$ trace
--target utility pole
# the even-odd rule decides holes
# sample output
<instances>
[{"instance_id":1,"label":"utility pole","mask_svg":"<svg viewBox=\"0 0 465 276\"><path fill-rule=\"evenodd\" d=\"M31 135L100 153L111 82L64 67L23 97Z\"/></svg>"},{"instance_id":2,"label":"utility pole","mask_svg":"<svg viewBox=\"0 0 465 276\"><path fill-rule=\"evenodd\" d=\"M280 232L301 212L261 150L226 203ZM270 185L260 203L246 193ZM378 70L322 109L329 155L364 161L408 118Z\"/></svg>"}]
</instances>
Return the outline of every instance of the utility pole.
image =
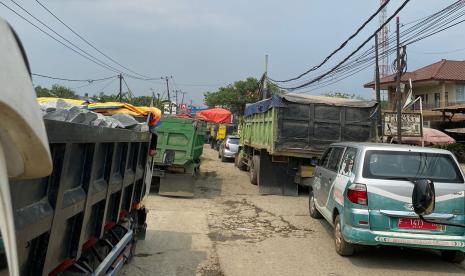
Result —
<instances>
[{"instance_id":1,"label":"utility pole","mask_svg":"<svg viewBox=\"0 0 465 276\"><path fill-rule=\"evenodd\" d=\"M170 96L169 85L169 78L172 78L172 75L171 77L165 76L166 77L162 77L161 79L165 79L166 83L167 91L169 110L169 114L172 114L172 107L171 107L172 105Z\"/></svg>"},{"instance_id":2,"label":"utility pole","mask_svg":"<svg viewBox=\"0 0 465 276\"><path fill-rule=\"evenodd\" d=\"M176 109L176 114L178 114L178 94L179 90L174 90L175 94Z\"/></svg>"},{"instance_id":3,"label":"utility pole","mask_svg":"<svg viewBox=\"0 0 465 276\"><path fill-rule=\"evenodd\" d=\"M185 92L181 91L182 95L181 105L182 104L184 104L184 97L186 93L187 95L187 92Z\"/></svg>"},{"instance_id":4,"label":"utility pole","mask_svg":"<svg viewBox=\"0 0 465 276\"><path fill-rule=\"evenodd\" d=\"M397 40L396 44L397 52L397 58L396 62L397 70L396 87L397 109L397 141L398 143L402 143L402 105L401 84L401 76L402 70L401 66L400 43L400 31L399 29L400 25L399 21L399 17L396 17L396 26Z\"/></svg>"},{"instance_id":5,"label":"utility pole","mask_svg":"<svg viewBox=\"0 0 465 276\"><path fill-rule=\"evenodd\" d=\"M380 89L380 80L379 59L379 52L378 37L378 33L375 37L375 57L376 55L375 62L375 84L376 96L376 100L378 103L378 110L376 119L377 123L377 128L378 136L383 136L382 129L382 120L381 115L382 117L382 111Z\"/></svg>"},{"instance_id":6,"label":"utility pole","mask_svg":"<svg viewBox=\"0 0 465 276\"><path fill-rule=\"evenodd\" d=\"M263 93L263 99L266 99L268 95L267 96L268 92L267 78L268 66L268 55L265 55L265 71L264 76Z\"/></svg>"},{"instance_id":7,"label":"utility pole","mask_svg":"<svg viewBox=\"0 0 465 276\"><path fill-rule=\"evenodd\" d=\"M119 92L118 97L120 102L122 102L122 79L123 77L121 73L118 75L119 81Z\"/></svg>"}]
</instances>

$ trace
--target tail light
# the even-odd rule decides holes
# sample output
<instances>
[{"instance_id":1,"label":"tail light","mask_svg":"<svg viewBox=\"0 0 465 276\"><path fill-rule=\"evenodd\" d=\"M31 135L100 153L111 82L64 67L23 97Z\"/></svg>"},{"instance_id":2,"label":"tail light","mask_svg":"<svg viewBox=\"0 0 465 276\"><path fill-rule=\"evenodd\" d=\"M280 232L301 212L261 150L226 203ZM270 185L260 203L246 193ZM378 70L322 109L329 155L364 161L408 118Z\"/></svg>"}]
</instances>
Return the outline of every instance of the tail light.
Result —
<instances>
[{"instance_id":1,"label":"tail light","mask_svg":"<svg viewBox=\"0 0 465 276\"><path fill-rule=\"evenodd\" d=\"M361 205L368 205L368 197L366 185L362 184L353 184L348 188L347 193L347 198L353 203Z\"/></svg>"},{"instance_id":2,"label":"tail light","mask_svg":"<svg viewBox=\"0 0 465 276\"><path fill-rule=\"evenodd\" d=\"M230 149L229 144L226 143L225 146L226 149Z\"/></svg>"}]
</instances>

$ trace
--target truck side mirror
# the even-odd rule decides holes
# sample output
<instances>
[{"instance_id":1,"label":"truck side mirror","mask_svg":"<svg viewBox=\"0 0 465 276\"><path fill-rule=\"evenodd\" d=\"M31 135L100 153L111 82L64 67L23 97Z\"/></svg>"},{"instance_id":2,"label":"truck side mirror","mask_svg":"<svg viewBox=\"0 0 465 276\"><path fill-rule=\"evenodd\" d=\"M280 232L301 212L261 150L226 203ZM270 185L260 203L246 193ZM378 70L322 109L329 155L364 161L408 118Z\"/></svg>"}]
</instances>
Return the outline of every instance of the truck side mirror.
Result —
<instances>
[{"instance_id":1,"label":"truck side mirror","mask_svg":"<svg viewBox=\"0 0 465 276\"><path fill-rule=\"evenodd\" d=\"M421 179L413 181L414 187L412 195L412 202L413 208L416 214L420 216L429 215L434 211L435 205L435 191L434 184L431 180L425 179Z\"/></svg>"}]
</instances>

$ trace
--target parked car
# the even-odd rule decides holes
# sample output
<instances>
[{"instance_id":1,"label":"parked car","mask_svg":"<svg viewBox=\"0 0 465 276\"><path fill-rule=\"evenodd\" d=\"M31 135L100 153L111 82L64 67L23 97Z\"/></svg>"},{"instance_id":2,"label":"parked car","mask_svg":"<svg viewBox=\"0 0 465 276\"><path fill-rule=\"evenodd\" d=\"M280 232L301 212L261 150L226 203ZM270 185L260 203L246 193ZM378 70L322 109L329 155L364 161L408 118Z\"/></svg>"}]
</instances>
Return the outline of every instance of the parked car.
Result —
<instances>
[{"instance_id":1,"label":"parked car","mask_svg":"<svg viewBox=\"0 0 465 276\"><path fill-rule=\"evenodd\" d=\"M439 149L399 145L360 143L338 143L332 145L324 154L315 170L309 194L309 215L314 218L324 217L334 228L336 252L343 256L353 255L355 244L368 245L388 245L392 246L428 248L440 250L443 258L457 263L464 260L465 242L465 228L428 223L422 220L413 212L412 201L413 181L425 178L434 182L436 195L436 205L433 213L423 218L432 221L464 224L465 186L464 177L455 158L451 152Z\"/></svg>"},{"instance_id":2,"label":"parked car","mask_svg":"<svg viewBox=\"0 0 465 276\"><path fill-rule=\"evenodd\" d=\"M239 140L240 140L238 136L234 136L228 135L219 146L219 150L218 157L221 158L221 161L226 163L227 159L231 159L235 158L239 148Z\"/></svg>"}]
</instances>

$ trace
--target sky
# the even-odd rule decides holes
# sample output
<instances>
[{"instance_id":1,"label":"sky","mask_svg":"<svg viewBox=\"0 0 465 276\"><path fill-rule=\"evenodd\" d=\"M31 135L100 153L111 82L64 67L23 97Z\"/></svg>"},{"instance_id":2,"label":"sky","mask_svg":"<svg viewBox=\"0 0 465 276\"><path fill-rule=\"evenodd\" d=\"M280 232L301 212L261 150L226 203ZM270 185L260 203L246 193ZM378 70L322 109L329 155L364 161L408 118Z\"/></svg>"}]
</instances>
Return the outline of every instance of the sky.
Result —
<instances>
[{"instance_id":1,"label":"sky","mask_svg":"<svg viewBox=\"0 0 465 276\"><path fill-rule=\"evenodd\" d=\"M265 1L171 0L39 0L66 23L100 50L121 64L138 73L156 78L171 76L170 88L186 92L186 102L192 100L194 105L203 105L203 93L248 77L260 78L264 71L264 55L269 54L268 72L271 78L280 80L293 77L312 67L321 61L363 23L379 6L379 0L291 0L287 1L269 0ZM25 48L33 73L72 79L96 79L117 75L112 71L101 67L83 58L45 35L0 4L0 16L8 21L17 32ZM410 46L408 50L408 69L415 69L443 59L465 60L465 37L464 24ZM118 67L87 45L62 25L33 0L13 0L60 34L108 64ZM354 93L366 98L373 98L373 90L363 88L363 84L373 80L373 68L369 68L336 84L308 92L315 95L330 92ZM56 83L75 89L80 95L116 92L120 88L116 78L91 84L50 80L34 76L33 84L48 87ZM409 22L427 16L454 2L450 0L411 0L400 14L400 23ZM152 90L162 95L166 93L166 84L163 80L145 81L125 77L127 83L134 95L151 95ZM357 37L327 63L326 69L339 62L378 28L379 22L376 17ZM404 0L392 0L388 6L388 17ZM10 0L0 0L3 3L20 12L19 8ZM390 24L390 35L394 34L395 26Z\"/></svg>"}]
</instances>

